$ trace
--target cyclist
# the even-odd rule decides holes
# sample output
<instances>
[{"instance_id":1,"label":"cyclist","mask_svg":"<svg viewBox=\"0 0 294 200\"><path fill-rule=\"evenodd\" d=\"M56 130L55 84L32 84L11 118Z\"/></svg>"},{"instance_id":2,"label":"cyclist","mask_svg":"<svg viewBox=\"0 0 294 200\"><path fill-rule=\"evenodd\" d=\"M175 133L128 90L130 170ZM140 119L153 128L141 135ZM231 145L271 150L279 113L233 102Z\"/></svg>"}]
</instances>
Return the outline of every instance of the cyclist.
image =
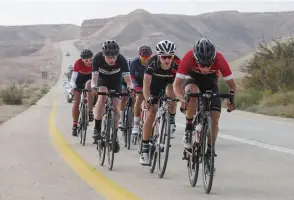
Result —
<instances>
[{"instance_id":1,"label":"cyclist","mask_svg":"<svg viewBox=\"0 0 294 200\"><path fill-rule=\"evenodd\" d=\"M117 42L113 40L106 40L103 44L102 51L96 54L93 59L93 67L91 87L99 86L99 92L107 92L110 90L115 90L115 92L121 93L122 89L121 82L122 84L122 77L124 78L127 84L128 88L133 89L134 86L131 80L130 73L128 67L128 63L126 59L120 52L120 48ZM105 103L108 96L98 95L98 99L96 104L95 115L95 125L93 133L93 138L95 142L100 139L102 117L105 109ZM113 103L115 112L119 114L119 98L114 98ZM114 152L116 153L120 151L120 147L117 137ZM119 116L117 116L117 122L119 121ZM118 127L118 122L115 126Z\"/></svg>"},{"instance_id":2,"label":"cyclist","mask_svg":"<svg viewBox=\"0 0 294 200\"><path fill-rule=\"evenodd\" d=\"M192 50L190 50L186 53L181 61L176 77L175 81L173 85L175 92L180 101L186 104L184 96L184 92L191 91L189 92L194 93L201 91L204 92L208 89L212 90L213 93L219 93L218 78L218 70L222 75L225 81L226 80L230 90L236 92L236 85L230 68L226 60L220 52L216 51L215 45L208 39L202 38L196 42ZM185 135L183 139L184 148L191 149L191 141L188 139L192 133L192 125L193 115L195 114L197 99L192 97L187 105L186 118L186 124ZM217 137L218 131L218 125L221 109L221 102L220 98L213 98L211 104L211 115L213 122L213 126L215 141ZM211 146L209 137L208 142L207 155L210 155L210 148ZM227 103L230 110L234 110L234 106L228 101ZM184 84L184 90L182 90L182 84ZM188 79L184 78L189 75Z\"/></svg>"},{"instance_id":3,"label":"cyclist","mask_svg":"<svg viewBox=\"0 0 294 200\"><path fill-rule=\"evenodd\" d=\"M168 40L164 40L159 42L156 46L156 51L157 55L151 57L148 62L148 66L145 72L143 83L143 92L146 103L146 107L148 108L147 114L143 125L143 129L142 152L140 158L140 164L144 165L148 165L149 161L149 155L148 157L149 149L149 139L152 134L152 125L155 119L157 99L151 98L154 96L159 96L161 92L165 90L165 92L168 97L175 98L175 95L173 89L172 84L174 80L178 66L173 59L175 55L176 45L172 42ZM175 126L176 102L172 102L169 108L172 134L171 132L171 138L174 138Z\"/></svg>"},{"instance_id":4,"label":"cyclist","mask_svg":"<svg viewBox=\"0 0 294 200\"><path fill-rule=\"evenodd\" d=\"M119 107L120 111L120 118L118 128L122 128L123 126L124 110L126 106L127 101L127 97L126 96L122 96L121 99ZM122 92L125 93L127 92L127 84L123 78L122 79ZM128 68L130 71L130 66L132 59L128 58L130 59L127 59L128 64Z\"/></svg>"},{"instance_id":5,"label":"cyclist","mask_svg":"<svg viewBox=\"0 0 294 200\"><path fill-rule=\"evenodd\" d=\"M71 76L70 84L73 89L74 92L74 100L72 110L72 116L73 120L72 133L73 136L77 136L77 126L79 115L79 106L81 98L81 92L75 91L74 89L76 88L80 89L87 88L85 89L90 89L91 87L90 82L91 84L92 66L92 59L93 55L92 51L88 49L84 49L81 53L80 55L80 59L78 59L75 63L73 68L73 72ZM94 99L92 95L90 94L89 93L88 97L89 121L93 121L94 118L93 113L93 103Z\"/></svg>"},{"instance_id":6,"label":"cyclist","mask_svg":"<svg viewBox=\"0 0 294 200\"><path fill-rule=\"evenodd\" d=\"M139 47L138 50L139 57L138 57L132 61L130 69L131 77L135 86L135 90L138 91L142 91L144 74L147 67L148 60L150 59L152 54L152 50L150 46L144 44ZM144 99L144 98L143 94L137 94L134 106L134 125L132 130L132 134L137 135L139 132L140 117L141 109L141 105Z\"/></svg>"}]
</instances>

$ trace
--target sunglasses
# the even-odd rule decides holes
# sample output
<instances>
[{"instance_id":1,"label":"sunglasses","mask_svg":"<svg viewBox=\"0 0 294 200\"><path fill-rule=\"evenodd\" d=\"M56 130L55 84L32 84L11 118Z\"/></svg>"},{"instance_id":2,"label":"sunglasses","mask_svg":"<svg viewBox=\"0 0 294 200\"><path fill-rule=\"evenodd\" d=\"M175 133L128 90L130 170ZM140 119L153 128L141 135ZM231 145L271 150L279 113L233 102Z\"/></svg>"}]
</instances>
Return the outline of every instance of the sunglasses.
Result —
<instances>
[{"instance_id":1,"label":"sunglasses","mask_svg":"<svg viewBox=\"0 0 294 200\"><path fill-rule=\"evenodd\" d=\"M82 61L87 63L88 62L92 62L92 59L83 59Z\"/></svg>"},{"instance_id":2,"label":"sunglasses","mask_svg":"<svg viewBox=\"0 0 294 200\"><path fill-rule=\"evenodd\" d=\"M117 56L104 56L108 59L112 59L116 60L117 58Z\"/></svg>"},{"instance_id":3,"label":"sunglasses","mask_svg":"<svg viewBox=\"0 0 294 200\"><path fill-rule=\"evenodd\" d=\"M150 59L152 57L150 56L140 56L141 59L146 60Z\"/></svg>"},{"instance_id":4,"label":"sunglasses","mask_svg":"<svg viewBox=\"0 0 294 200\"><path fill-rule=\"evenodd\" d=\"M160 58L164 60L169 59L170 60L171 58L172 60L174 56L170 55L166 55L164 56L160 56Z\"/></svg>"}]
</instances>

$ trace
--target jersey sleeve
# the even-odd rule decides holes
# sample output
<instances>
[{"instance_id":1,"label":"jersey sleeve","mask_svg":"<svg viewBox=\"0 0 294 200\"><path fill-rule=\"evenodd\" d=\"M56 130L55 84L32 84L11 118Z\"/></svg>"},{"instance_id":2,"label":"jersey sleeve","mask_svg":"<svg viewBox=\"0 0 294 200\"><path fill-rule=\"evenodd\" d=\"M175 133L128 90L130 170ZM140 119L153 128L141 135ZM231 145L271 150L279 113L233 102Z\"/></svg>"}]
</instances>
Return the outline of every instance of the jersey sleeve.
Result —
<instances>
[{"instance_id":1,"label":"jersey sleeve","mask_svg":"<svg viewBox=\"0 0 294 200\"><path fill-rule=\"evenodd\" d=\"M228 63L222 54L218 53L218 59L217 57L218 66L219 70L222 75L223 79L227 81L228 80L229 80L233 79L233 75Z\"/></svg>"},{"instance_id":2,"label":"jersey sleeve","mask_svg":"<svg viewBox=\"0 0 294 200\"><path fill-rule=\"evenodd\" d=\"M99 71L99 66L100 65L99 61L100 63L99 54L96 54L93 59L92 64L92 73L98 73Z\"/></svg>"},{"instance_id":3,"label":"jersey sleeve","mask_svg":"<svg viewBox=\"0 0 294 200\"><path fill-rule=\"evenodd\" d=\"M130 74L130 72L129 68L128 63L125 57L121 55L120 62L121 67L122 75L125 76Z\"/></svg>"},{"instance_id":4,"label":"jersey sleeve","mask_svg":"<svg viewBox=\"0 0 294 200\"><path fill-rule=\"evenodd\" d=\"M188 74L190 66L192 66L193 62L193 55L192 51L188 51L184 56L181 61L177 71L176 77L178 78L185 79L185 78Z\"/></svg>"},{"instance_id":5,"label":"jersey sleeve","mask_svg":"<svg viewBox=\"0 0 294 200\"><path fill-rule=\"evenodd\" d=\"M73 72L79 72L79 68L80 64L79 65L79 60L77 60L74 65L73 70Z\"/></svg>"},{"instance_id":6,"label":"jersey sleeve","mask_svg":"<svg viewBox=\"0 0 294 200\"><path fill-rule=\"evenodd\" d=\"M154 71L154 65L156 61L152 61L154 62L148 64L148 66L145 71L145 74L152 75Z\"/></svg>"}]
</instances>

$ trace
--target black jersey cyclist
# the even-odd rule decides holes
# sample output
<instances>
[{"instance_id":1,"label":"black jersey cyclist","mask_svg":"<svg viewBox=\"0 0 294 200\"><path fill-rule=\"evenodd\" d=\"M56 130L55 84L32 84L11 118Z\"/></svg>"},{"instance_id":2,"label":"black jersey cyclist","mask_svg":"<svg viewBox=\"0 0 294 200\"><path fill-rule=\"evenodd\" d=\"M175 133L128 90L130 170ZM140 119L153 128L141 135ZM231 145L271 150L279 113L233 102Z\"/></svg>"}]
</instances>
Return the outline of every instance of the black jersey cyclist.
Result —
<instances>
[{"instance_id":1,"label":"black jersey cyclist","mask_svg":"<svg viewBox=\"0 0 294 200\"><path fill-rule=\"evenodd\" d=\"M143 92L147 107L149 108L147 112L146 118L143 125L143 145L142 152L140 158L140 163L143 165L149 165L149 155L148 157L149 149L149 139L152 133L152 125L155 119L156 112L156 108L157 100L150 97L153 96L159 96L162 91L166 93L166 96L173 98L176 97L174 93L172 85L174 81L178 67L174 60L176 45L172 42L168 40L163 40L157 44L156 49L157 55L151 57L148 63L148 67L145 72L143 83ZM176 102L172 102L168 110L170 114L171 128L172 132L171 134L171 138L174 138L175 126Z\"/></svg>"},{"instance_id":2,"label":"black jersey cyclist","mask_svg":"<svg viewBox=\"0 0 294 200\"><path fill-rule=\"evenodd\" d=\"M98 92L107 92L110 90L114 90L119 93L123 90L121 85L122 81L121 79L124 78L129 88L133 89L134 86L131 80L130 73L128 67L128 63L126 59L120 52L120 48L117 42L113 40L108 40L103 43L102 51L96 54L93 59L93 67L91 87L99 86ZM105 107L105 103L108 97L103 95L98 95L98 99L96 103L95 116L95 125L93 135L95 141L100 139L101 127L102 116L104 112ZM116 127L118 126L119 114L119 105L120 99L115 97L113 101L114 109L117 114ZM119 143L117 138L116 141L116 147L113 152L119 152L120 148Z\"/></svg>"}]
</instances>

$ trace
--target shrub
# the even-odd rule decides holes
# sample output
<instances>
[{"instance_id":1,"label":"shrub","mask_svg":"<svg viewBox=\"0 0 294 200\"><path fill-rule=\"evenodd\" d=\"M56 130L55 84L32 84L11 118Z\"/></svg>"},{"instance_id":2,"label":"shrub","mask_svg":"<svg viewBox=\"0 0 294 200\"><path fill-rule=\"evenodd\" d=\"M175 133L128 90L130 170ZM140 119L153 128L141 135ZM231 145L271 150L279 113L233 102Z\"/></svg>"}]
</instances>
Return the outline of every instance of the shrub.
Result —
<instances>
[{"instance_id":1,"label":"shrub","mask_svg":"<svg viewBox=\"0 0 294 200\"><path fill-rule=\"evenodd\" d=\"M17 85L14 83L6 88L4 88L1 92L1 97L4 103L10 105L21 105L23 102L23 87L22 89L21 85Z\"/></svg>"}]
</instances>

